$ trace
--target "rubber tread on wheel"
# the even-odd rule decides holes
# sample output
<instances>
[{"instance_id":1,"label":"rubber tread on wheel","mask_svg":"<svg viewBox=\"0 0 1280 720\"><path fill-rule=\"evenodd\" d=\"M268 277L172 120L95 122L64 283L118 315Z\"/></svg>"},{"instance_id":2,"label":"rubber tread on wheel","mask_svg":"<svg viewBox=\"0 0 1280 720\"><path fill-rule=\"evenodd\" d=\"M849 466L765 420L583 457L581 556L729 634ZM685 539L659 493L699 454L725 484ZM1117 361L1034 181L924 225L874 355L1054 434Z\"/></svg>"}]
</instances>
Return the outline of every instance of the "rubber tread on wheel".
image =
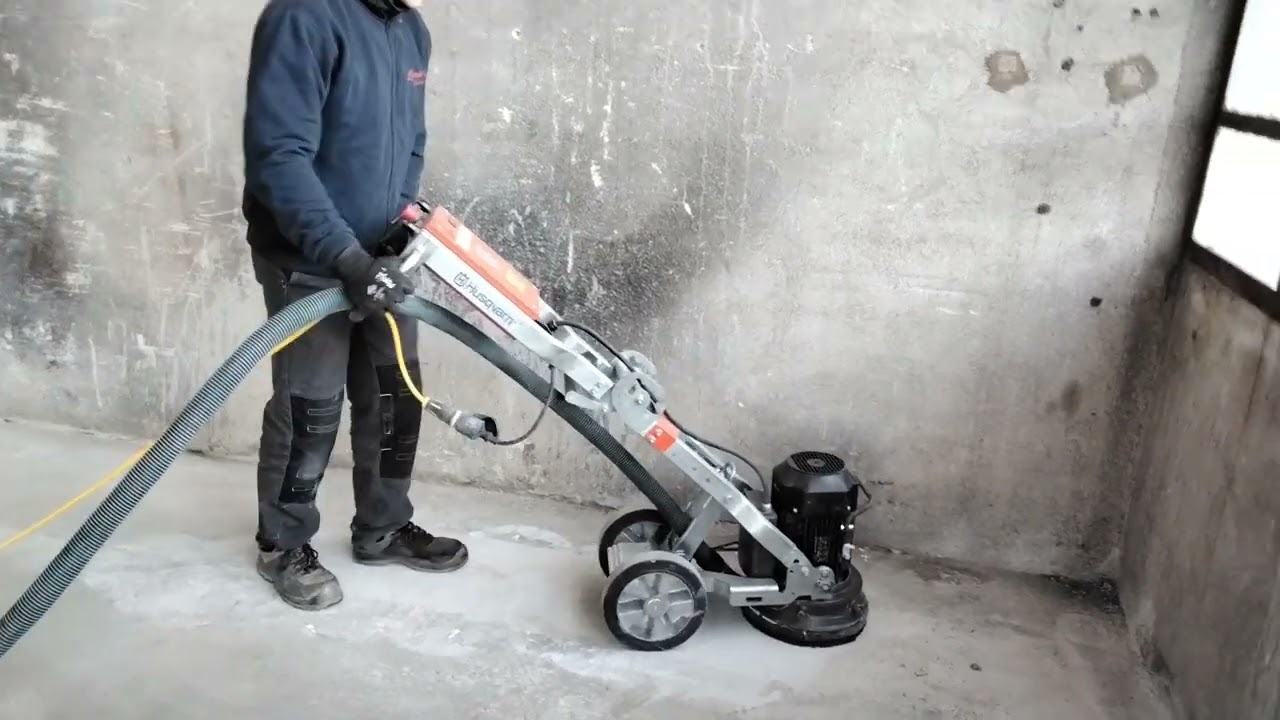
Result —
<instances>
[{"instance_id":1,"label":"rubber tread on wheel","mask_svg":"<svg viewBox=\"0 0 1280 720\"><path fill-rule=\"evenodd\" d=\"M672 553L655 552L645 554L621 568L611 576L603 594L602 602L606 624L612 635L627 647L635 650L651 652L670 650L684 643L699 630L704 620L708 604L708 598L705 585L693 564ZM682 630L670 638L658 641L651 641L631 635L622 628L619 622L617 603L624 588L634 579L656 572L662 572L677 578L691 590L694 604L694 615Z\"/></svg>"},{"instance_id":2,"label":"rubber tread on wheel","mask_svg":"<svg viewBox=\"0 0 1280 720\"><path fill-rule=\"evenodd\" d=\"M620 514L605 526L601 533L598 548L598 559L600 567L606 577L610 575L608 556L610 548L617 543L617 539L626 528L643 523L653 523L659 526L660 537L664 537L671 532L670 526L660 511L651 507L631 510ZM652 548L656 550L661 548Z\"/></svg>"}]
</instances>

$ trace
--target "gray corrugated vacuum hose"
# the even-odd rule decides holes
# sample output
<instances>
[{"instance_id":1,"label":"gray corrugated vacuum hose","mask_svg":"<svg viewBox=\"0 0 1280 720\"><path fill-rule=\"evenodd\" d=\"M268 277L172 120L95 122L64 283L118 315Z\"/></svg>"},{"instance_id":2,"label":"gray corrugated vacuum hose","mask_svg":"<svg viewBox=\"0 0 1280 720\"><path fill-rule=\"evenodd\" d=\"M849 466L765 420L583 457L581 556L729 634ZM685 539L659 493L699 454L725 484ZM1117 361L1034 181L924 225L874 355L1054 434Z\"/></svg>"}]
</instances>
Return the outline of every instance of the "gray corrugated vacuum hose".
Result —
<instances>
[{"instance_id":1,"label":"gray corrugated vacuum hose","mask_svg":"<svg viewBox=\"0 0 1280 720\"><path fill-rule=\"evenodd\" d=\"M0 621L0 657L7 653L30 628L47 612L129 514L186 448L199 430L222 406L233 391L274 347L309 324L352 306L341 288L332 288L297 301L274 315L238 347L200 389L161 437L126 474Z\"/></svg>"},{"instance_id":2,"label":"gray corrugated vacuum hose","mask_svg":"<svg viewBox=\"0 0 1280 720\"><path fill-rule=\"evenodd\" d=\"M239 346L199 390L164 434L133 466L10 609L0 619L0 657L4 656L50 609L129 514L182 453L202 426L219 410L233 391L277 345L312 323L334 313L350 309L351 305L341 289L332 288L296 301L273 316ZM688 526L689 518L669 494L625 448L581 410L569 404L557 393L551 408L597 448L653 503L672 527L680 531ZM482 332L452 313L416 296L403 303L400 313L438 328L471 348L535 396L545 399L549 384ZM718 565L719 557L704 545L698 556L706 562Z\"/></svg>"}]
</instances>

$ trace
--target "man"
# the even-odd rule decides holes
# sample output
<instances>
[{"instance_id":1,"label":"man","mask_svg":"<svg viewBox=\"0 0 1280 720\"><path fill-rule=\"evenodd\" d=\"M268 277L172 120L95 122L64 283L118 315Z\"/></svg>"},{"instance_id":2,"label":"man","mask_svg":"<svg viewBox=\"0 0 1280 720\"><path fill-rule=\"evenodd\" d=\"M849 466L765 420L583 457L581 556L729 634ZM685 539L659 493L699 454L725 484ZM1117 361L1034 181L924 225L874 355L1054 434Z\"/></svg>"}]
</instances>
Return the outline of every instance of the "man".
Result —
<instances>
[{"instance_id":1,"label":"man","mask_svg":"<svg viewBox=\"0 0 1280 720\"><path fill-rule=\"evenodd\" d=\"M401 379L384 313L413 290L390 258L373 257L375 245L401 209L417 197L424 163L426 77L432 38L417 9L422 0L269 0L255 27L250 58L244 130L245 174L244 212L256 276L262 286L268 314L320 289L343 286L358 312L328 316L272 359L273 394L264 410L258 473L258 571L289 605L316 611L342 601L342 589L310 544L320 524L315 498L337 438L344 393L350 401L355 513L350 526L355 561L367 564L399 564L425 571L454 571L467 561L467 548L455 539L434 536L412 523L413 508L408 495L423 410ZM419 382L416 322L399 324L411 378Z\"/></svg>"}]
</instances>

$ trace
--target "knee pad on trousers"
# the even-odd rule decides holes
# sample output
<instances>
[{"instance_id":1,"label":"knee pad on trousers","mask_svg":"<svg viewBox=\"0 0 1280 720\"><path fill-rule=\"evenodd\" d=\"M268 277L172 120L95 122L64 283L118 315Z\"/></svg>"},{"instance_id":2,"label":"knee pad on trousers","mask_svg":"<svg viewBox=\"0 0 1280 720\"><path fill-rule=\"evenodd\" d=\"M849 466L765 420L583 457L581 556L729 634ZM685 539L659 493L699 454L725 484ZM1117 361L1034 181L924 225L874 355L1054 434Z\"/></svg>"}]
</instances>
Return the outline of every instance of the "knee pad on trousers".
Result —
<instances>
[{"instance_id":1,"label":"knee pad on trousers","mask_svg":"<svg viewBox=\"0 0 1280 720\"><path fill-rule=\"evenodd\" d=\"M279 496L280 502L284 504L312 504L315 500L319 485L327 468L336 440L340 424L344 391L339 391L336 395L322 399L311 399L296 397L290 398L292 426L289 458Z\"/></svg>"},{"instance_id":2,"label":"knee pad on trousers","mask_svg":"<svg viewBox=\"0 0 1280 720\"><path fill-rule=\"evenodd\" d=\"M397 366L383 366L376 369L381 398L380 408L382 423L380 474L384 479L408 479L412 474L419 438L423 410L422 405L410 390ZM406 362L410 377L416 387L421 387L420 363Z\"/></svg>"}]
</instances>

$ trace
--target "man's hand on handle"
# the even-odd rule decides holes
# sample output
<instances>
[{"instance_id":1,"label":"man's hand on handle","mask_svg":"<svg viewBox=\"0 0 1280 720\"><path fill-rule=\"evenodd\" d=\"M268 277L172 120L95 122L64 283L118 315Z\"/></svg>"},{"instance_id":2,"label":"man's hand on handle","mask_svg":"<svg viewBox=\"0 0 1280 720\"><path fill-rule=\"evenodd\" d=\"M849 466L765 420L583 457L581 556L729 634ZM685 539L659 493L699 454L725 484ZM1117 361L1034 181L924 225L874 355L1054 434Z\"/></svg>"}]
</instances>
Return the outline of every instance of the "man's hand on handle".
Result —
<instances>
[{"instance_id":1,"label":"man's hand on handle","mask_svg":"<svg viewBox=\"0 0 1280 720\"><path fill-rule=\"evenodd\" d=\"M380 314L402 302L415 291L411 282L398 268L394 257L374 257L360 247L351 247L341 253L335 263L335 269L342 281L347 294L355 306L352 318L357 321L371 315Z\"/></svg>"}]
</instances>

